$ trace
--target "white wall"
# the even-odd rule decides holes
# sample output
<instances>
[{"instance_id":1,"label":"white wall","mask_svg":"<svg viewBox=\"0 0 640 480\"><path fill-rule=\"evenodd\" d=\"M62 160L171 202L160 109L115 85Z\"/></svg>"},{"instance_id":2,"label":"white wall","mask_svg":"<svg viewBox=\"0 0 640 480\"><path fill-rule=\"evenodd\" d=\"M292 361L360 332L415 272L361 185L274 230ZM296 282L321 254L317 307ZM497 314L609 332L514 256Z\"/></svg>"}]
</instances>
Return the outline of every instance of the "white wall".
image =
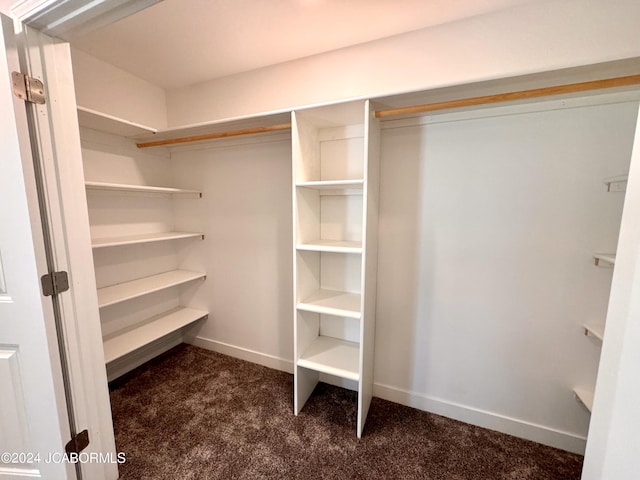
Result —
<instances>
[{"instance_id":1,"label":"white wall","mask_svg":"<svg viewBox=\"0 0 640 480\"><path fill-rule=\"evenodd\" d=\"M220 142L213 148L183 149L172 154L174 182L183 187L201 189L204 197L195 204L185 201L176 207L177 228L189 231L205 231L205 240L194 248L184 250L181 266L199 271L203 268L207 275L205 283L195 292L187 292L182 301L192 307L207 309L210 313L209 319L198 332L196 344L274 367L290 371L293 354L292 287L291 163L291 145L290 134L273 137Z\"/></svg>"},{"instance_id":2,"label":"white wall","mask_svg":"<svg viewBox=\"0 0 640 480\"><path fill-rule=\"evenodd\" d=\"M383 130L382 153L376 363L377 394L450 416L578 451L583 447L590 416L573 398L572 387L594 387L600 348L581 334L581 324L586 321L604 320L612 271L593 266L592 252L615 251L623 199L621 195L605 193L602 179L627 172L637 106L629 104L550 111Z\"/></svg>"},{"instance_id":3,"label":"white wall","mask_svg":"<svg viewBox=\"0 0 640 480\"><path fill-rule=\"evenodd\" d=\"M640 16L640 3L635 0L566 0L534 2L511 9L446 24L269 67L167 92L168 124L173 126L292 108L299 106L357 98L367 98L565 68L640 56L640 45L637 41L637 20Z\"/></svg>"},{"instance_id":4,"label":"white wall","mask_svg":"<svg viewBox=\"0 0 640 480\"><path fill-rule=\"evenodd\" d=\"M76 49L71 49L72 56L74 80L76 88L76 100L78 105L133 122L159 129L167 127L166 99L164 90L131 74Z\"/></svg>"}]
</instances>

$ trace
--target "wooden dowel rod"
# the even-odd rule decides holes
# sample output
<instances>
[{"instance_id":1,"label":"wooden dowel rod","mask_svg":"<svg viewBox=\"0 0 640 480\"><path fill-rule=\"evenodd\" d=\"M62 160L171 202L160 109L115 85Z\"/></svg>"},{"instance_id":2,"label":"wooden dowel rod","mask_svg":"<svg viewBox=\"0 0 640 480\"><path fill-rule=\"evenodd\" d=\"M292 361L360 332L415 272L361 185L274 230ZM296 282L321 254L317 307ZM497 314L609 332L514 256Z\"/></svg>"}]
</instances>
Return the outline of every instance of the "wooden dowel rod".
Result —
<instances>
[{"instance_id":1,"label":"wooden dowel rod","mask_svg":"<svg viewBox=\"0 0 640 480\"><path fill-rule=\"evenodd\" d=\"M413 106L379 110L374 113L377 118L384 118L394 116L430 112L440 110L463 107L475 106L508 101L529 99L547 96L625 86L635 85L640 84L640 75L628 76L592 81L554 86L514 92L460 99L433 103Z\"/></svg>"},{"instance_id":2,"label":"wooden dowel rod","mask_svg":"<svg viewBox=\"0 0 640 480\"><path fill-rule=\"evenodd\" d=\"M273 132L290 129L292 124L288 123L262 127L258 127L242 129L231 131L206 134L162 140L140 143L136 144L138 148L146 148L150 147L171 145L199 141L224 138L244 135Z\"/></svg>"}]
</instances>

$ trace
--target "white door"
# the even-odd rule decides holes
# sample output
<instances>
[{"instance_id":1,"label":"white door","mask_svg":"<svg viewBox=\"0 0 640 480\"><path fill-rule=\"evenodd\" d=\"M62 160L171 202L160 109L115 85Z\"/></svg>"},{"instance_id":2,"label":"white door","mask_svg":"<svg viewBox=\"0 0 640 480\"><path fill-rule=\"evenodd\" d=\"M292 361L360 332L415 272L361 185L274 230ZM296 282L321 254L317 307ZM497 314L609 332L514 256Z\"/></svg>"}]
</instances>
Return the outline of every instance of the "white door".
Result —
<instances>
[{"instance_id":1,"label":"white door","mask_svg":"<svg viewBox=\"0 0 640 480\"><path fill-rule=\"evenodd\" d=\"M38 272L43 270L44 244L34 199L27 195L34 177L25 107L23 102L13 95L10 77L10 71L19 71L17 53L13 43L12 21L2 15L0 43L0 182L0 478L35 478L58 479L76 478L73 464L58 462L70 435L51 299L41 296Z\"/></svg>"}]
</instances>

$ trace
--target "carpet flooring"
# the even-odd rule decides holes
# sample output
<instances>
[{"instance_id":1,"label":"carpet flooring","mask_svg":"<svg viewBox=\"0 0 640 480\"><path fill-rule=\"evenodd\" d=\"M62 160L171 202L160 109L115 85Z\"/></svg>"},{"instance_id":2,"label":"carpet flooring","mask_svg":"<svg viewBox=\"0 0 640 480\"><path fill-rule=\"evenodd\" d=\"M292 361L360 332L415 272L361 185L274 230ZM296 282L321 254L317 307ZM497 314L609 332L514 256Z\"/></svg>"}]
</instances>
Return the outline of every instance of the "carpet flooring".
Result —
<instances>
[{"instance_id":1,"label":"carpet flooring","mask_svg":"<svg viewBox=\"0 0 640 480\"><path fill-rule=\"evenodd\" d=\"M120 478L126 480L165 479L334 479L533 480L579 480L583 457L375 398L372 403L362 439L356 439L356 393L320 383L298 417L292 414L292 375L187 345L181 345L117 380L110 386L117 450L126 454L126 463L120 465Z\"/></svg>"}]
</instances>

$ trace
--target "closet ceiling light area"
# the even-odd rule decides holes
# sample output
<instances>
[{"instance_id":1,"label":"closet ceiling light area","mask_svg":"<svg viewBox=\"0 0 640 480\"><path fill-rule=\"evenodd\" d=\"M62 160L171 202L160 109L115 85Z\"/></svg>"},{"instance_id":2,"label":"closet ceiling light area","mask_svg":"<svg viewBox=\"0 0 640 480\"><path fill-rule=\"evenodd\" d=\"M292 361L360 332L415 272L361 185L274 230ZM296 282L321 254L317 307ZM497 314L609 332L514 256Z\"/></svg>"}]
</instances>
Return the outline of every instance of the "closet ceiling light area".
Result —
<instances>
[{"instance_id":1,"label":"closet ceiling light area","mask_svg":"<svg viewBox=\"0 0 640 480\"><path fill-rule=\"evenodd\" d=\"M238 0L231 2L192 0L166 0L114 24L70 40L74 47L163 88L176 88L367 42L528 3L532 0L464 0L453 2L446 0L353 0L346 2L339 0L293 0L273 2Z\"/></svg>"}]
</instances>

